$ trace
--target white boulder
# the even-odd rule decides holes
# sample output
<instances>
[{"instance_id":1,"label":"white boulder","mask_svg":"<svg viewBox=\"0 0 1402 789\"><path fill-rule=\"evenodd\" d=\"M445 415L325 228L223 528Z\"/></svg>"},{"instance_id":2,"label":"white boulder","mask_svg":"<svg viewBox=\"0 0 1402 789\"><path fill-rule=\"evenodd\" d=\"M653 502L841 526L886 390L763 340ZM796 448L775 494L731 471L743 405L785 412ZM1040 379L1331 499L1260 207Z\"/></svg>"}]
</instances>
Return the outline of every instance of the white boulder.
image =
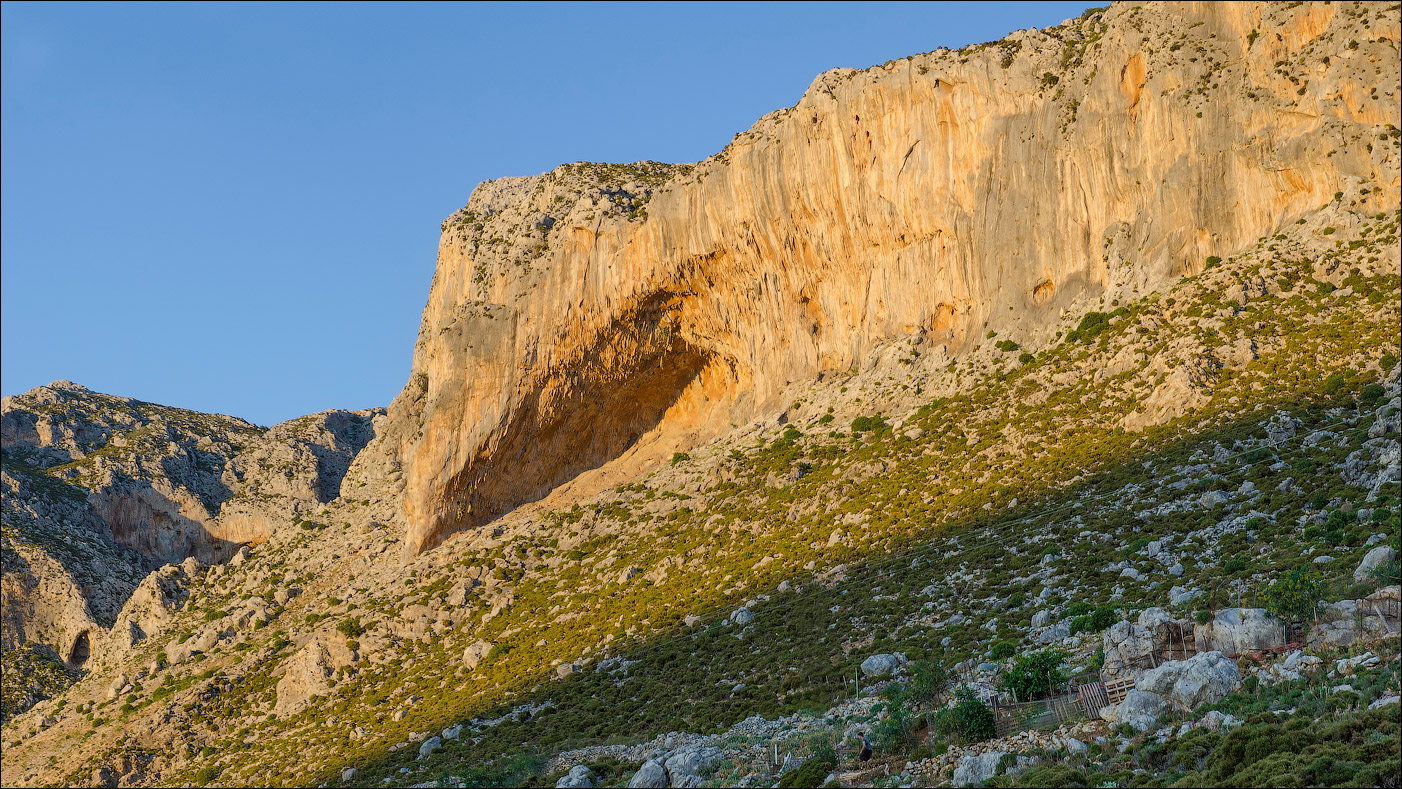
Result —
<instances>
[{"instance_id":1,"label":"white boulder","mask_svg":"<svg viewBox=\"0 0 1402 789\"><path fill-rule=\"evenodd\" d=\"M1219 611L1209 623L1195 626L1194 635L1199 650L1220 652L1225 655L1239 655L1250 651L1284 646L1284 628L1282 622L1260 608L1230 608Z\"/></svg>"},{"instance_id":2,"label":"white boulder","mask_svg":"<svg viewBox=\"0 0 1402 789\"><path fill-rule=\"evenodd\" d=\"M1141 675L1136 682L1136 690L1155 694L1177 710L1191 710L1201 705L1213 703L1230 694L1241 685L1241 676L1234 661L1219 652L1211 651L1198 654L1187 660L1169 661Z\"/></svg>"},{"instance_id":3,"label":"white boulder","mask_svg":"<svg viewBox=\"0 0 1402 789\"><path fill-rule=\"evenodd\" d=\"M590 768L584 765L574 765L567 774L558 780L555 786L559 789L594 789L595 785L594 781L595 777Z\"/></svg>"}]
</instances>

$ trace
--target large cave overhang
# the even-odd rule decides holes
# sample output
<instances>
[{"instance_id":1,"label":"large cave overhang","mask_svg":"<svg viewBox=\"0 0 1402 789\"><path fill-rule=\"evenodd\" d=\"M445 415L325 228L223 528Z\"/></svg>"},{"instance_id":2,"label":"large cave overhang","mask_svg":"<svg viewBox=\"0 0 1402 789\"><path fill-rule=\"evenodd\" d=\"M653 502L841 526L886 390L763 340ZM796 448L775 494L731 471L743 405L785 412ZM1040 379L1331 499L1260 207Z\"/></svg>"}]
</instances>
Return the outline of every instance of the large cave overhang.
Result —
<instances>
[{"instance_id":1,"label":"large cave overhang","mask_svg":"<svg viewBox=\"0 0 1402 789\"><path fill-rule=\"evenodd\" d=\"M677 319L680 299L674 294L659 291L620 315L568 364L558 365L537 382L510 412L504 425L492 433L435 497L432 519L410 550L415 553L435 547L451 534L480 526L524 504L541 499L558 486L621 456L661 423L665 415L707 366L714 355L684 338Z\"/></svg>"}]
</instances>

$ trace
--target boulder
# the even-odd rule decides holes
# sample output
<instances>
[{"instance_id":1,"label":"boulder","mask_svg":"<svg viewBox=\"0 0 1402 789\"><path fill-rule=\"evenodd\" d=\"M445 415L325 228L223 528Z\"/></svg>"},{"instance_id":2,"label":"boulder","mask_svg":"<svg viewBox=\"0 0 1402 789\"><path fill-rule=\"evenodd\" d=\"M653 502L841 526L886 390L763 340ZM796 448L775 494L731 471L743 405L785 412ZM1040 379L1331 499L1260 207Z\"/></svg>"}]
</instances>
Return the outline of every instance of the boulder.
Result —
<instances>
[{"instance_id":1,"label":"boulder","mask_svg":"<svg viewBox=\"0 0 1402 789\"><path fill-rule=\"evenodd\" d=\"M1041 628L1047 626L1050 622L1051 612L1046 610L1040 610L1033 615L1031 622L1032 628Z\"/></svg>"},{"instance_id":2,"label":"boulder","mask_svg":"<svg viewBox=\"0 0 1402 789\"><path fill-rule=\"evenodd\" d=\"M1206 716L1199 723L1200 727L1216 730L1233 728L1241 724L1241 721L1231 714L1225 714L1214 710L1208 712Z\"/></svg>"},{"instance_id":3,"label":"boulder","mask_svg":"<svg viewBox=\"0 0 1402 789\"><path fill-rule=\"evenodd\" d=\"M1187 660L1169 661L1141 675L1136 682L1136 690L1157 695L1175 709L1184 711L1191 710L1201 705L1213 703L1228 695L1241 685L1241 676L1234 661L1216 650L1197 654Z\"/></svg>"},{"instance_id":4,"label":"boulder","mask_svg":"<svg viewBox=\"0 0 1402 789\"><path fill-rule=\"evenodd\" d=\"M954 786L981 786L996 774L999 763L1007 753L1006 751L992 751L988 753L965 756L959 759L955 767L951 781ZM1007 766L1005 775L1015 777L1025 772L1038 762L1035 758L1024 756L1017 756L1015 761Z\"/></svg>"},{"instance_id":5,"label":"boulder","mask_svg":"<svg viewBox=\"0 0 1402 789\"><path fill-rule=\"evenodd\" d=\"M1116 675L1142 663L1147 665L1153 650L1153 631L1147 628L1127 621L1121 621L1106 629L1102 635L1102 644L1105 654L1104 670L1109 674Z\"/></svg>"},{"instance_id":6,"label":"boulder","mask_svg":"<svg viewBox=\"0 0 1402 789\"><path fill-rule=\"evenodd\" d=\"M1170 604L1177 606L1188 602L1204 594L1199 590L1190 590L1180 586L1174 586L1170 589L1169 596Z\"/></svg>"},{"instance_id":7,"label":"boulder","mask_svg":"<svg viewBox=\"0 0 1402 789\"><path fill-rule=\"evenodd\" d=\"M341 779L343 783L349 783L353 781L358 773L357 768L345 768L341 774Z\"/></svg>"},{"instance_id":8,"label":"boulder","mask_svg":"<svg viewBox=\"0 0 1402 789\"><path fill-rule=\"evenodd\" d=\"M898 671L905 661L900 656L893 654L877 654L867 658L862 662L860 667L863 674L868 677L879 677L892 675Z\"/></svg>"},{"instance_id":9,"label":"boulder","mask_svg":"<svg viewBox=\"0 0 1402 789\"><path fill-rule=\"evenodd\" d=\"M593 789L595 785L595 777L590 768L584 765L574 765L567 774L558 780L555 786L559 789Z\"/></svg>"},{"instance_id":10,"label":"boulder","mask_svg":"<svg viewBox=\"0 0 1402 789\"><path fill-rule=\"evenodd\" d=\"M1251 651L1284 646L1284 628L1280 621L1261 608L1230 608L1218 612L1213 620L1204 625L1197 625L1193 630L1198 650L1220 652L1226 655L1238 655Z\"/></svg>"},{"instance_id":11,"label":"boulder","mask_svg":"<svg viewBox=\"0 0 1402 789\"><path fill-rule=\"evenodd\" d=\"M129 684L129 678L127 674L121 672L112 682L107 689L106 696L109 700L118 698Z\"/></svg>"},{"instance_id":12,"label":"boulder","mask_svg":"<svg viewBox=\"0 0 1402 789\"><path fill-rule=\"evenodd\" d=\"M292 715L302 710L313 696L329 694L330 689L329 678L339 668L353 664L359 656L347 647L342 639L324 634L319 634L308 641L302 648L286 661L286 671L276 686L277 699L273 712L279 716Z\"/></svg>"},{"instance_id":13,"label":"boulder","mask_svg":"<svg viewBox=\"0 0 1402 789\"><path fill-rule=\"evenodd\" d=\"M1146 731L1155 726L1159 716L1168 709L1168 705L1162 697L1154 693L1136 689L1130 691L1114 711L1115 721L1126 724L1141 732Z\"/></svg>"},{"instance_id":14,"label":"boulder","mask_svg":"<svg viewBox=\"0 0 1402 789\"><path fill-rule=\"evenodd\" d=\"M663 763L655 759L650 759L644 762L628 783L628 789L665 789L668 785L668 777Z\"/></svg>"},{"instance_id":15,"label":"boulder","mask_svg":"<svg viewBox=\"0 0 1402 789\"><path fill-rule=\"evenodd\" d=\"M1399 586L1381 588L1367 597L1356 600L1345 600L1330 604L1321 613L1316 623L1311 628L1307 642L1316 646L1342 646L1389 637L1395 638L1398 632Z\"/></svg>"},{"instance_id":16,"label":"boulder","mask_svg":"<svg viewBox=\"0 0 1402 789\"><path fill-rule=\"evenodd\" d=\"M1359 668L1371 668L1380 664L1381 660L1370 652L1366 652L1353 658L1341 659L1335 663L1335 672L1342 676L1352 677Z\"/></svg>"},{"instance_id":17,"label":"boulder","mask_svg":"<svg viewBox=\"0 0 1402 789\"><path fill-rule=\"evenodd\" d=\"M475 669L490 651L493 644L484 641L478 640L464 650L463 657L463 662L466 668L470 670Z\"/></svg>"},{"instance_id":18,"label":"boulder","mask_svg":"<svg viewBox=\"0 0 1402 789\"><path fill-rule=\"evenodd\" d=\"M1359 582L1365 582L1372 579L1375 570L1388 564L1396 559L1396 554L1389 545L1380 545L1367 552L1354 573L1355 580Z\"/></svg>"},{"instance_id":19,"label":"boulder","mask_svg":"<svg viewBox=\"0 0 1402 789\"><path fill-rule=\"evenodd\" d=\"M1006 752L1002 751L993 751L985 754L978 754L961 757L956 764L952 777L953 786L980 786L986 781L994 776L999 761Z\"/></svg>"},{"instance_id":20,"label":"boulder","mask_svg":"<svg viewBox=\"0 0 1402 789\"><path fill-rule=\"evenodd\" d=\"M680 787L699 786L704 783L703 773L708 773L712 765L722 757L722 751L715 747L687 747L679 750L666 758L664 765L671 787Z\"/></svg>"},{"instance_id":21,"label":"boulder","mask_svg":"<svg viewBox=\"0 0 1402 789\"><path fill-rule=\"evenodd\" d=\"M729 621L732 625L739 626L744 626L750 624L754 618L753 612L748 607L742 607L735 610L729 617Z\"/></svg>"},{"instance_id":22,"label":"boulder","mask_svg":"<svg viewBox=\"0 0 1402 789\"><path fill-rule=\"evenodd\" d=\"M422 743L419 749L419 754L420 758L426 758L435 751L442 748L442 739L438 736L433 736Z\"/></svg>"},{"instance_id":23,"label":"boulder","mask_svg":"<svg viewBox=\"0 0 1402 789\"><path fill-rule=\"evenodd\" d=\"M1069 624L1063 622L1045 629L1038 633L1035 639L1037 643L1043 645L1055 643L1069 636L1070 632Z\"/></svg>"},{"instance_id":24,"label":"boulder","mask_svg":"<svg viewBox=\"0 0 1402 789\"><path fill-rule=\"evenodd\" d=\"M1302 671L1311 670L1322 664L1322 659L1316 656L1307 654L1300 650L1294 650L1287 655L1281 665L1285 670L1298 672Z\"/></svg>"}]
</instances>

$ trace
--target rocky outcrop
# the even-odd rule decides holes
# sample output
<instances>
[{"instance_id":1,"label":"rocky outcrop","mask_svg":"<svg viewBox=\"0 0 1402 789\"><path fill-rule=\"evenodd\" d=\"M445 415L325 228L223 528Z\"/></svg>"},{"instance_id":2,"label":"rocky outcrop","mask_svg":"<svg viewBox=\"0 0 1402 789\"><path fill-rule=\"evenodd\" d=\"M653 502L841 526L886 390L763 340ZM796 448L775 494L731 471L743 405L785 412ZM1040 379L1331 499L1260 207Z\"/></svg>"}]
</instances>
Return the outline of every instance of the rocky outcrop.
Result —
<instances>
[{"instance_id":1,"label":"rocky outcrop","mask_svg":"<svg viewBox=\"0 0 1402 789\"><path fill-rule=\"evenodd\" d=\"M201 413L98 393L65 380L2 401L3 472L0 476L3 509L0 596L0 645L9 650L30 640L49 645L73 667L86 666L93 655L118 660L160 629L183 604L184 588L204 563L229 558L239 543L261 541L274 529L337 497L352 462L374 435L373 419L384 411L327 411L287 422L266 430L236 418ZM193 639L176 652L196 651Z\"/></svg>"},{"instance_id":2,"label":"rocky outcrop","mask_svg":"<svg viewBox=\"0 0 1402 789\"><path fill-rule=\"evenodd\" d=\"M1238 655L1252 651L1280 647L1285 643L1285 624L1264 609L1231 608L1219 611L1207 624L1197 625L1194 629L1194 636L1198 650L1215 650L1228 655Z\"/></svg>"},{"instance_id":3,"label":"rocky outcrop","mask_svg":"<svg viewBox=\"0 0 1402 789\"><path fill-rule=\"evenodd\" d=\"M339 497L342 484L355 457L374 437L373 419L384 413L383 408L354 412L333 410L302 417L274 426L226 464L221 478L231 492L209 529L216 538L226 543L257 543L266 540L274 527L297 519L313 517L318 506Z\"/></svg>"},{"instance_id":4,"label":"rocky outcrop","mask_svg":"<svg viewBox=\"0 0 1402 789\"><path fill-rule=\"evenodd\" d=\"M231 493L222 478L225 465L263 430L237 418L200 413L95 392L62 380L4 400L5 455L28 473L35 487L65 486L65 496L85 498L87 520L95 515L115 543L145 557L146 570L196 554L211 559L220 547L205 527Z\"/></svg>"},{"instance_id":5,"label":"rocky outcrop","mask_svg":"<svg viewBox=\"0 0 1402 789\"><path fill-rule=\"evenodd\" d=\"M1396 26L1363 30L1359 15L1326 3L1116 5L1047 30L1019 31L1001 42L909 57L862 71L839 69L818 76L795 106L766 115L719 154L693 167L568 165L545 175L485 182L443 226L437 270L421 324L410 381L392 406L386 437L403 465L409 550L421 551L612 460L643 464L780 409L792 383L866 364L879 341L914 336L952 357L989 330L1034 350L1093 305L1146 292L1294 222L1344 193L1368 211L1391 210L1400 194L1395 145L1363 146L1398 120L1398 96L1378 61L1396 61ZM1132 428L1173 417L1197 374L1188 369L1150 398ZM1311 63L1303 82L1292 64Z\"/></svg>"},{"instance_id":6,"label":"rocky outcrop","mask_svg":"<svg viewBox=\"0 0 1402 789\"><path fill-rule=\"evenodd\" d=\"M957 763L951 777L953 785L958 787L971 786L980 786L999 773L999 765L1009 753L995 750L987 753L964 756ZM1006 765L1003 774L1013 777L1020 775L1036 764L1037 760L1032 757L1018 755Z\"/></svg>"},{"instance_id":7,"label":"rocky outcrop","mask_svg":"<svg viewBox=\"0 0 1402 789\"><path fill-rule=\"evenodd\" d=\"M1154 694L1162 699L1171 707L1180 711L1189 711L1201 705L1214 703L1240 687L1242 681L1236 663L1219 652L1210 651L1197 654L1186 660L1168 662L1141 675L1136 682L1136 691Z\"/></svg>"},{"instance_id":8,"label":"rocky outcrop","mask_svg":"<svg viewBox=\"0 0 1402 789\"><path fill-rule=\"evenodd\" d=\"M1394 585L1377 590L1363 599L1337 601L1326 606L1310 629L1308 642L1313 646L1342 646L1384 638L1396 638L1402 629L1398 614L1402 614L1402 587Z\"/></svg>"},{"instance_id":9,"label":"rocky outcrop","mask_svg":"<svg viewBox=\"0 0 1402 789\"><path fill-rule=\"evenodd\" d=\"M574 765L566 775L557 780L556 785L557 789L594 789L595 785L594 781L595 777L591 769L584 765Z\"/></svg>"},{"instance_id":10,"label":"rocky outcrop","mask_svg":"<svg viewBox=\"0 0 1402 789\"><path fill-rule=\"evenodd\" d=\"M1360 562L1354 573L1354 580L1360 582L1365 582L1372 579L1379 568L1384 568L1397 559L1397 553L1388 545L1379 545L1370 550Z\"/></svg>"},{"instance_id":11,"label":"rocky outcrop","mask_svg":"<svg viewBox=\"0 0 1402 789\"><path fill-rule=\"evenodd\" d=\"M161 634L181 609L189 595L188 584L203 570L198 561L192 557L180 565L167 565L152 573L140 583L124 605L109 633L105 633L96 663L114 665L146 639Z\"/></svg>"},{"instance_id":12,"label":"rocky outcrop","mask_svg":"<svg viewBox=\"0 0 1402 789\"><path fill-rule=\"evenodd\" d=\"M1162 697L1156 694L1136 689L1130 691L1119 704L1102 709L1101 714L1105 719L1117 723L1123 723L1138 731L1146 731L1156 725L1159 716L1169 708Z\"/></svg>"},{"instance_id":13,"label":"rocky outcrop","mask_svg":"<svg viewBox=\"0 0 1402 789\"><path fill-rule=\"evenodd\" d=\"M1173 619L1163 608L1152 607L1141 612L1135 622L1121 621L1106 629L1102 634L1102 647L1105 653L1104 670L1107 675L1114 676L1147 668L1153 665L1158 653L1171 653L1174 648L1183 644L1185 634L1194 631L1189 621Z\"/></svg>"},{"instance_id":14,"label":"rocky outcrop","mask_svg":"<svg viewBox=\"0 0 1402 789\"><path fill-rule=\"evenodd\" d=\"M292 715L304 708L313 696L327 694L331 688L329 680L338 668L354 664L358 659L357 653L347 647L344 641L333 636L320 634L308 641L302 648L286 661L284 674L276 685L277 700L273 712L280 716Z\"/></svg>"}]
</instances>

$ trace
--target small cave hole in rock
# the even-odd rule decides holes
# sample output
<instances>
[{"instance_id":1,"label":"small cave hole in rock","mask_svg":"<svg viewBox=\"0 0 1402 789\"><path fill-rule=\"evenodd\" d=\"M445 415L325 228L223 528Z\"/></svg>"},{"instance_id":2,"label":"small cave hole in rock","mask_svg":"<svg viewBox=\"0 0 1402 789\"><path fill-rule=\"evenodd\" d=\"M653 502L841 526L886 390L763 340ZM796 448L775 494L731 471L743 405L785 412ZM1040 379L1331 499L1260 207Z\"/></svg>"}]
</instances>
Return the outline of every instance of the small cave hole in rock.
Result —
<instances>
[{"instance_id":1,"label":"small cave hole in rock","mask_svg":"<svg viewBox=\"0 0 1402 789\"><path fill-rule=\"evenodd\" d=\"M77 636L71 649L70 650L67 662L72 666L76 668L82 668L90 657L90 652L89 635L88 631L84 631Z\"/></svg>"}]
</instances>

